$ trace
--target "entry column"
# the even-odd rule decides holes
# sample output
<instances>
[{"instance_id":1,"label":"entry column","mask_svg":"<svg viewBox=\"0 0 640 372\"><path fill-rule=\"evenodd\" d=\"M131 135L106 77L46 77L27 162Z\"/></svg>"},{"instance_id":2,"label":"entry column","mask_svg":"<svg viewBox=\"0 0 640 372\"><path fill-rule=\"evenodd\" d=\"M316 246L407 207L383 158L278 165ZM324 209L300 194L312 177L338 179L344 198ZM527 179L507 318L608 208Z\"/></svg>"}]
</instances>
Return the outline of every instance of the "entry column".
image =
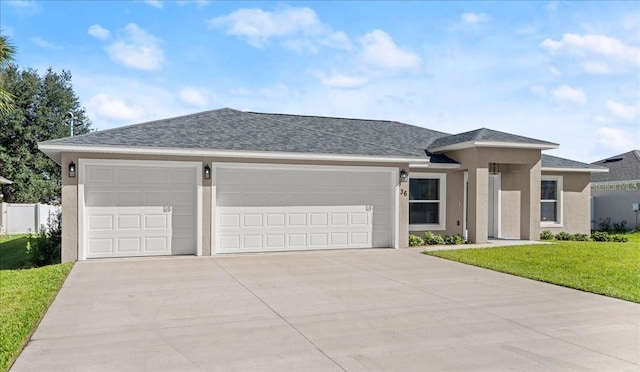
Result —
<instances>
[{"instance_id":1,"label":"entry column","mask_svg":"<svg viewBox=\"0 0 640 372\"><path fill-rule=\"evenodd\" d=\"M520 238L524 240L538 240L540 233L540 208L541 162L539 159L536 163L530 164L521 164L521 173L524 178L522 183L523 187L521 194L521 224L520 228L521 234Z\"/></svg>"},{"instance_id":2,"label":"entry column","mask_svg":"<svg viewBox=\"0 0 640 372\"><path fill-rule=\"evenodd\" d=\"M468 169L468 213L469 217L468 226L469 241L473 243L487 243L488 235L488 167L477 167Z\"/></svg>"}]
</instances>

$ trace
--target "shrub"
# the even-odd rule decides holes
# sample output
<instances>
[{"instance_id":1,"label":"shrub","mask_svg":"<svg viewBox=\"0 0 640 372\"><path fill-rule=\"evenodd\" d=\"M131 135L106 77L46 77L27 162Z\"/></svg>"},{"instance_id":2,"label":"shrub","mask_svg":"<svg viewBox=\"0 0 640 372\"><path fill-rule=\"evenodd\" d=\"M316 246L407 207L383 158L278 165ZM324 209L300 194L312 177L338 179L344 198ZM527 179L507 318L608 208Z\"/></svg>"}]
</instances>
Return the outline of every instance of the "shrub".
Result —
<instances>
[{"instance_id":1,"label":"shrub","mask_svg":"<svg viewBox=\"0 0 640 372\"><path fill-rule=\"evenodd\" d=\"M61 215L59 212L58 214L49 218L48 227L42 226L40 232L35 237L29 234L27 245L27 258L32 265L38 267L53 264L60 263L61 259Z\"/></svg>"},{"instance_id":2,"label":"shrub","mask_svg":"<svg viewBox=\"0 0 640 372\"><path fill-rule=\"evenodd\" d=\"M411 247L420 246L424 245L424 241L421 237L411 234L409 236L409 246Z\"/></svg>"},{"instance_id":3,"label":"shrub","mask_svg":"<svg viewBox=\"0 0 640 372\"><path fill-rule=\"evenodd\" d=\"M596 231L591 234L591 240L600 242L604 242L609 241L609 236L607 232L600 231Z\"/></svg>"},{"instance_id":4,"label":"shrub","mask_svg":"<svg viewBox=\"0 0 640 372\"><path fill-rule=\"evenodd\" d=\"M553 233L549 230L543 230L540 235L540 239L543 240L553 240L554 238L554 237Z\"/></svg>"},{"instance_id":5,"label":"shrub","mask_svg":"<svg viewBox=\"0 0 640 372\"><path fill-rule=\"evenodd\" d=\"M617 236L612 236L609 241L618 242L627 242L629 241L628 237L619 235L615 235Z\"/></svg>"},{"instance_id":6,"label":"shrub","mask_svg":"<svg viewBox=\"0 0 640 372\"><path fill-rule=\"evenodd\" d=\"M611 224L611 220L610 218L606 218L604 219L599 219L598 224L598 231L607 231L611 230L611 227L610 222Z\"/></svg>"},{"instance_id":7,"label":"shrub","mask_svg":"<svg viewBox=\"0 0 640 372\"><path fill-rule=\"evenodd\" d=\"M460 235L459 234L455 234L453 235L445 236L444 239L445 244L450 245L460 245L465 243L465 242L464 238Z\"/></svg>"},{"instance_id":8,"label":"shrub","mask_svg":"<svg viewBox=\"0 0 640 372\"><path fill-rule=\"evenodd\" d=\"M559 233L555 235L555 239L561 241L566 241L571 240L571 236L569 233L563 232L559 232Z\"/></svg>"},{"instance_id":9,"label":"shrub","mask_svg":"<svg viewBox=\"0 0 640 372\"><path fill-rule=\"evenodd\" d=\"M588 241L590 240L588 235L587 234L583 234L578 233L571 235L571 240L578 241Z\"/></svg>"},{"instance_id":10,"label":"shrub","mask_svg":"<svg viewBox=\"0 0 640 372\"><path fill-rule=\"evenodd\" d=\"M625 232L628 230L626 226L628 221L624 220L618 223L613 223L613 231L616 232Z\"/></svg>"},{"instance_id":11,"label":"shrub","mask_svg":"<svg viewBox=\"0 0 640 372\"><path fill-rule=\"evenodd\" d=\"M429 231L424 233L423 238L424 242L428 245L440 245L445 244L445 242L442 236L433 233Z\"/></svg>"}]
</instances>

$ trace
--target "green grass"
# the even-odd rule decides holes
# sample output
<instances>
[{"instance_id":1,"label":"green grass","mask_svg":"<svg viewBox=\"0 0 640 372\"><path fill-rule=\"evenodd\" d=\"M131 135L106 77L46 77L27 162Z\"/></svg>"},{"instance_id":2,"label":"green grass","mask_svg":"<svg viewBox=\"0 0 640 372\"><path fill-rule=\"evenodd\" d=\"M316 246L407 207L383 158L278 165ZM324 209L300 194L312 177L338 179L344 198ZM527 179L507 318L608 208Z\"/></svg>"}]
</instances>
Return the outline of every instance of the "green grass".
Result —
<instances>
[{"instance_id":1,"label":"green grass","mask_svg":"<svg viewBox=\"0 0 640 372\"><path fill-rule=\"evenodd\" d=\"M66 263L38 268L19 270L0 270L0 371L6 371L13 361L19 354L56 295L74 263Z\"/></svg>"},{"instance_id":2,"label":"green grass","mask_svg":"<svg viewBox=\"0 0 640 372\"><path fill-rule=\"evenodd\" d=\"M27 265L26 247L28 239L28 235L22 234L24 235L8 235L0 236L0 270L25 268Z\"/></svg>"},{"instance_id":3,"label":"green grass","mask_svg":"<svg viewBox=\"0 0 640 372\"><path fill-rule=\"evenodd\" d=\"M14 360L19 354L51 303L72 267L73 263L53 265L44 267L20 270L29 266L26 251L28 235L9 235L0 237L0 371L6 371Z\"/></svg>"},{"instance_id":4,"label":"green grass","mask_svg":"<svg viewBox=\"0 0 640 372\"><path fill-rule=\"evenodd\" d=\"M640 234L628 234L630 242L626 243L596 242L556 242L546 245L533 245L478 249L449 250L424 252L426 254L532 279L640 303Z\"/></svg>"}]
</instances>

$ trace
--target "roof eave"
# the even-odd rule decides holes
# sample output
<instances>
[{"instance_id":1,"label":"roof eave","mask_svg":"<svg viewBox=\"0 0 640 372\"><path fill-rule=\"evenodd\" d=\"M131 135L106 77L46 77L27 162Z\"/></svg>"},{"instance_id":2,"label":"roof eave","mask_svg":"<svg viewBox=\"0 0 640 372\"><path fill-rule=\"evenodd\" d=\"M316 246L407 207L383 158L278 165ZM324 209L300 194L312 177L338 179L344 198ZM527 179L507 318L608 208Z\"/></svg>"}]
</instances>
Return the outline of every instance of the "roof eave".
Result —
<instances>
[{"instance_id":1,"label":"roof eave","mask_svg":"<svg viewBox=\"0 0 640 372\"><path fill-rule=\"evenodd\" d=\"M546 172L572 172L595 173L606 173L610 170L606 169L588 168L580 168L560 167L541 167L541 171Z\"/></svg>"},{"instance_id":2,"label":"roof eave","mask_svg":"<svg viewBox=\"0 0 640 372\"><path fill-rule=\"evenodd\" d=\"M415 157L399 157L346 154L304 153L259 151L225 150L195 149L147 147L103 146L70 145L48 144L42 142L38 144L38 149L61 165L61 152L86 153L97 153L143 155L186 156L198 156L255 159L291 160L325 161L364 162L393 163L429 163L430 159L427 155L423 158Z\"/></svg>"},{"instance_id":3,"label":"roof eave","mask_svg":"<svg viewBox=\"0 0 640 372\"><path fill-rule=\"evenodd\" d=\"M482 141L469 141L427 149L431 152L438 153L459 150L476 147L503 148L533 149L546 150L553 149L557 149L560 145L551 143L545 144L535 144L529 143L509 142Z\"/></svg>"}]
</instances>

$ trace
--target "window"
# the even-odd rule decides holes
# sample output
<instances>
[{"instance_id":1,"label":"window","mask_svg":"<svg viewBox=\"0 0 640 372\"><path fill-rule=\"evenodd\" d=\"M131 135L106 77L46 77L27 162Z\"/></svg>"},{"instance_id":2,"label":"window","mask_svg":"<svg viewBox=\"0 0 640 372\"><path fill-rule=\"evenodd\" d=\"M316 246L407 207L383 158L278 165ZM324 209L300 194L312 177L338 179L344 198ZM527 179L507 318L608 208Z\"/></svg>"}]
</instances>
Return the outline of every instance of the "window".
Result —
<instances>
[{"instance_id":1,"label":"window","mask_svg":"<svg viewBox=\"0 0 640 372\"><path fill-rule=\"evenodd\" d=\"M542 176L541 183L541 205L540 210L541 212L540 216L542 226L562 226L562 176Z\"/></svg>"},{"instance_id":2,"label":"window","mask_svg":"<svg viewBox=\"0 0 640 372\"><path fill-rule=\"evenodd\" d=\"M444 174L418 173L411 173L409 183L409 222L411 229L417 230L421 229L428 230L445 230L445 215L444 204L445 184L446 180Z\"/></svg>"}]
</instances>

